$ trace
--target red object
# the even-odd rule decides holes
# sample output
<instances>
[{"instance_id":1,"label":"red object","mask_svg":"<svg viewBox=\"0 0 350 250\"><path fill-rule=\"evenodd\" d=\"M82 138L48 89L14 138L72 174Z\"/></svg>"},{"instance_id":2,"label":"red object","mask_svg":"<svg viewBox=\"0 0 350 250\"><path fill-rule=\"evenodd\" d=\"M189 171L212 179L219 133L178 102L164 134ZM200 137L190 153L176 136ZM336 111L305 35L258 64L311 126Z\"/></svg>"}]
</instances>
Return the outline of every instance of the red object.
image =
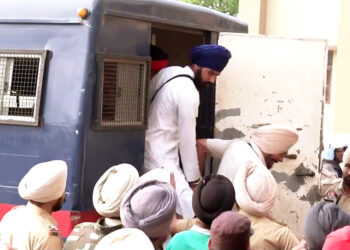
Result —
<instances>
[{"instance_id":1,"label":"red object","mask_svg":"<svg viewBox=\"0 0 350 250\"><path fill-rule=\"evenodd\" d=\"M346 226L344 227L339 229L327 235L325 242L322 249L325 250L341 250L350 249L350 226Z\"/></svg>"},{"instance_id":2,"label":"red object","mask_svg":"<svg viewBox=\"0 0 350 250\"><path fill-rule=\"evenodd\" d=\"M152 60L151 65L151 71L159 71L164 68L167 67L168 63L169 60L167 59L163 60Z\"/></svg>"},{"instance_id":3,"label":"red object","mask_svg":"<svg viewBox=\"0 0 350 250\"><path fill-rule=\"evenodd\" d=\"M75 225L76 225L82 222L96 222L98 218L102 217L95 211L70 211L60 210L60 211L52 213L52 215L57 222L58 226L59 229L63 238L67 238L71 232ZM14 207L18 205L15 205L0 203L0 221L4 215Z\"/></svg>"}]
</instances>

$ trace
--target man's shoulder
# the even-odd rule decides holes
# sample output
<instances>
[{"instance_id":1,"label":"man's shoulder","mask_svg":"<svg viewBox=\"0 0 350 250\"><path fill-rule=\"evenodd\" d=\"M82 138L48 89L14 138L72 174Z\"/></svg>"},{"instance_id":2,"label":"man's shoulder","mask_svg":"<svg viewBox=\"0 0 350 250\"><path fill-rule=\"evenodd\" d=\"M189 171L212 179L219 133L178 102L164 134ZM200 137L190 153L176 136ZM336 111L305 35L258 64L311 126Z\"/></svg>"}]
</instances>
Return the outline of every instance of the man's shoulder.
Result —
<instances>
[{"instance_id":1,"label":"man's shoulder","mask_svg":"<svg viewBox=\"0 0 350 250\"><path fill-rule=\"evenodd\" d=\"M88 249L90 248L86 248L91 245L92 249L96 244L100 237L97 237L98 239L92 235L94 231L95 223L91 222L84 222L75 226L73 230L66 240L63 249Z\"/></svg>"}]
</instances>

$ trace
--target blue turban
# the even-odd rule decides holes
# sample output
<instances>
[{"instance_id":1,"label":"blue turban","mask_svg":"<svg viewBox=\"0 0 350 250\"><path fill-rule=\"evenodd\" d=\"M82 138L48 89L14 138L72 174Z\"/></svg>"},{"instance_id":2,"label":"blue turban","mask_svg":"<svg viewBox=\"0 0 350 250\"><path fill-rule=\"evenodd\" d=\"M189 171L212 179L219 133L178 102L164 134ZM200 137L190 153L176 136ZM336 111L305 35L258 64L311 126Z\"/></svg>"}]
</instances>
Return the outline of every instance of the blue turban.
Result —
<instances>
[{"instance_id":1,"label":"blue turban","mask_svg":"<svg viewBox=\"0 0 350 250\"><path fill-rule=\"evenodd\" d=\"M231 54L229 50L228 50L224 47L219 45L209 44L211 45L205 44L207 45L203 45L197 46L193 48L192 49L190 53L190 58L193 64L196 64L201 67L205 67L220 72L224 69L227 64L229 59L231 58Z\"/></svg>"}]
</instances>

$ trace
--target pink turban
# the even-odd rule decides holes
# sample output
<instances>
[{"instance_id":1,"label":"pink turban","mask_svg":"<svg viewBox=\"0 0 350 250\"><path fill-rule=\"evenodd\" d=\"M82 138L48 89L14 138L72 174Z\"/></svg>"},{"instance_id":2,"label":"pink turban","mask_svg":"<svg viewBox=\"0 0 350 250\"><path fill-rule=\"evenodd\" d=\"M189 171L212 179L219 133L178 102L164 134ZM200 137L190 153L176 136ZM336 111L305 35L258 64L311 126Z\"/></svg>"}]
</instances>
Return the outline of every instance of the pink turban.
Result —
<instances>
[{"instance_id":1,"label":"pink turban","mask_svg":"<svg viewBox=\"0 0 350 250\"><path fill-rule=\"evenodd\" d=\"M249 161L245 166L240 166L234 180L234 187L236 191L236 201L240 208L253 215L258 216L266 216L272 208L275 202L277 195L277 184L274 178L270 172L265 166L261 165L257 166L253 162Z\"/></svg>"},{"instance_id":2,"label":"pink turban","mask_svg":"<svg viewBox=\"0 0 350 250\"><path fill-rule=\"evenodd\" d=\"M283 126L279 125L266 125L255 130L252 135L252 141L259 147L262 152L269 154L279 154L287 152L291 146L292 146L296 143L298 139L298 135L292 130Z\"/></svg>"},{"instance_id":3,"label":"pink turban","mask_svg":"<svg viewBox=\"0 0 350 250\"><path fill-rule=\"evenodd\" d=\"M347 147L346 151L344 153L343 158L343 162L344 166L346 164L350 164L350 147Z\"/></svg>"},{"instance_id":4,"label":"pink turban","mask_svg":"<svg viewBox=\"0 0 350 250\"><path fill-rule=\"evenodd\" d=\"M327 236L322 249L327 250L337 250L350 249L350 226L346 226L342 228L335 231L334 231Z\"/></svg>"}]
</instances>

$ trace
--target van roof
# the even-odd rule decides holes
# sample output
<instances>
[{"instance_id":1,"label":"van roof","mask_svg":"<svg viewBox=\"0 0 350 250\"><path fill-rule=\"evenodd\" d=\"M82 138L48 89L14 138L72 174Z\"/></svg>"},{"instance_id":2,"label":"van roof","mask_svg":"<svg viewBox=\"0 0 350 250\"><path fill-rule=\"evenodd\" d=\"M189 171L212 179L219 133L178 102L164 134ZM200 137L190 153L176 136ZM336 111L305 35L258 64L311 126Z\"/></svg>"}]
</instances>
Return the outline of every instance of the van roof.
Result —
<instances>
[{"instance_id":1,"label":"van roof","mask_svg":"<svg viewBox=\"0 0 350 250\"><path fill-rule=\"evenodd\" d=\"M247 32L248 28L246 23L237 18L211 9L174 0L73 0L58 0L54 1L40 0L0 0L0 23L53 23L62 24L83 23L77 14L77 10L81 8L87 8L93 16L111 15L120 16L159 23L220 32L224 31L231 32ZM89 18L87 22L92 22L93 18Z\"/></svg>"}]
</instances>

